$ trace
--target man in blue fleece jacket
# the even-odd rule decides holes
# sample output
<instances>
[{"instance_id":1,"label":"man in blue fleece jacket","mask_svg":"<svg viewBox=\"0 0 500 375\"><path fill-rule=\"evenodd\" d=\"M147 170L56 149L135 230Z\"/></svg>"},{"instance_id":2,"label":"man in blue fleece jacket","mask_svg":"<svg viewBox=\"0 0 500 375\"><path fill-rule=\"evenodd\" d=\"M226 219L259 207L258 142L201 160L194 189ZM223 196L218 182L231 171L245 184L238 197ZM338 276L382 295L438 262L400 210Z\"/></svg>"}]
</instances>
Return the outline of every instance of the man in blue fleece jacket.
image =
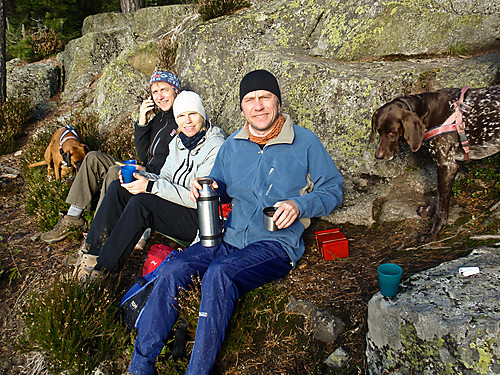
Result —
<instances>
[{"instance_id":1,"label":"man in blue fleece jacket","mask_svg":"<svg viewBox=\"0 0 500 375\"><path fill-rule=\"evenodd\" d=\"M191 281L191 275L199 274L202 278L202 296L195 342L186 374L197 375L210 373L223 340L236 300L245 293L287 275L304 253L305 246L301 236L306 227L307 218L327 215L342 202L343 179L328 153L314 133L293 123L289 116L281 113L281 94L277 80L269 71L256 70L247 74L240 83L240 104L246 123L244 127L230 136L221 147L210 175L223 202L231 202L233 207L228 217L222 245L204 248L201 244L193 245L168 262L162 269L137 325L138 333L129 370L134 375L155 373L154 360L161 351L178 316L175 297L179 288L186 288ZM273 218L279 230L270 232L264 226L263 208L274 205L278 208ZM190 195L194 201L199 197L200 184L197 179L192 182Z\"/></svg>"}]
</instances>

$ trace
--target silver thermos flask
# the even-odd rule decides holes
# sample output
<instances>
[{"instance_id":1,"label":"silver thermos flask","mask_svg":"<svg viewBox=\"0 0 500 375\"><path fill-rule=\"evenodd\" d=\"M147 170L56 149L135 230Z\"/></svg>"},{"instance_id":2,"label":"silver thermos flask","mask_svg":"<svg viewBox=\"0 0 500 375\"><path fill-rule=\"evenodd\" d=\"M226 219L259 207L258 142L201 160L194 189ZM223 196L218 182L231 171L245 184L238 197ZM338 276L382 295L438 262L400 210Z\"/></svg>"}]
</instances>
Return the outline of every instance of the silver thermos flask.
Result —
<instances>
[{"instance_id":1,"label":"silver thermos flask","mask_svg":"<svg viewBox=\"0 0 500 375\"><path fill-rule=\"evenodd\" d=\"M197 201L197 207L199 222L200 242L202 246L210 247L219 245L222 241L223 235L221 226L221 222L219 214L219 205L220 207L219 195L212 187L213 180L209 178L203 178L198 181L202 187L200 191L200 195Z\"/></svg>"}]
</instances>

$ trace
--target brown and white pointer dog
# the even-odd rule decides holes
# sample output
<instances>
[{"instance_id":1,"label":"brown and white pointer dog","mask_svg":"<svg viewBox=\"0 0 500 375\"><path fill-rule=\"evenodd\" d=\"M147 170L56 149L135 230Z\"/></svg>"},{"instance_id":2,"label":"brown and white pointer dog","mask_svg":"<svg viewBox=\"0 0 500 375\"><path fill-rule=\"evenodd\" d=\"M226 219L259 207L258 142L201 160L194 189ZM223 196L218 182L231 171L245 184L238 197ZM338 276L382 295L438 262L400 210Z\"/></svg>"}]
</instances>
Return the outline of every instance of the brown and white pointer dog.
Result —
<instances>
[{"instance_id":1,"label":"brown and white pointer dog","mask_svg":"<svg viewBox=\"0 0 500 375\"><path fill-rule=\"evenodd\" d=\"M44 159L45 160L28 165L29 168L43 165L47 165L48 170L47 179L50 179L53 169L54 171L56 180L61 180L61 169L64 164L69 167L73 167L78 171L88 149L86 145L80 142L80 139L76 131L73 127L69 126L67 127L59 128L53 135L44 155Z\"/></svg>"},{"instance_id":2,"label":"brown and white pointer dog","mask_svg":"<svg viewBox=\"0 0 500 375\"><path fill-rule=\"evenodd\" d=\"M468 89L447 88L432 92L400 97L395 99L376 110L372 117L372 130L369 142L374 141L378 132L379 140L375 155L376 159L391 160L399 150L400 140L405 139L412 151L417 151L425 140L430 153L436 164L438 189L437 198L431 205L421 207L418 212L421 217L435 216L433 224L429 233L418 237L421 242L434 241L447 222L452 185L458 169L458 161L486 158L500 151L500 85L482 88ZM440 132L434 128L452 121L455 114L459 115L455 120L465 132L465 137L455 130L439 135L434 134Z\"/></svg>"}]
</instances>

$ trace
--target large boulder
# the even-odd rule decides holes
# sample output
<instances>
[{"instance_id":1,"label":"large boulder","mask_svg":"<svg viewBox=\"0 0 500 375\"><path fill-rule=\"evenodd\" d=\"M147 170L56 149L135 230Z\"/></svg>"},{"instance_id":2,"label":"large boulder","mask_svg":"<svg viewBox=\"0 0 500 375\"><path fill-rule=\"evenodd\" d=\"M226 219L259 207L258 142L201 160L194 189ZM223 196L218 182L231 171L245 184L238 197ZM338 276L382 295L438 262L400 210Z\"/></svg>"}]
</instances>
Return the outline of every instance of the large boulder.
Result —
<instances>
[{"instance_id":1,"label":"large boulder","mask_svg":"<svg viewBox=\"0 0 500 375\"><path fill-rule=\"evenodd\" d=\"M201 95L213 123L230 133L243 125L238 100L238 84L245 73L256 68L265 68L276 74L282 88L284 109L299 124L314 131L320 138L345 177L344 204L326 219L334 222L370 225L379 219L388 221L414 217L416 208L435 190L434 167L423 150L415 155L403 146L401 154L390 162L377 162L374 157L375 146L368 143L371 115L380 106L398 96L452 86L482 87L500 82L500 56L499 52L500 37L498 4L483 0L380 1L275 0L241 10L232 15L201 23L192 7L180 5L141 9L131 14L106 13L89 17L84 22L83 37L70 43L65 50L65 88L63 99L70 101L86 97L87 110L97 112L101 119L99 125L104 131L127 119L131 110L139 104L156 61L159 38L174 30L178 41L176 69L184 88L196 91ZM469 59L457 55L467 52L482 52ZM405 202L401 202L400 186L405 186Z\"/></svg>"},{"instance_id":2,"label":"large boulder","mask_svg":"<svg viewBox=\"0 0 500 375\"><path fill-rule=\"evenodd\" d=\"M424 54L445 54L451 51L480 51L498 49L499 45L497 38L499 34L498 27L500 6L494 2L451 0L452 1L436 0L383 1L377 2L363 0L356 8L349 2L336 2L324 12L319 3L333 3L329 1L316 1L318 22L307 41L309 54L332 59L355 60L375 58L383 58L387 56L416 56Z\"/></svg>"},{"instance_id":3,"label":"large boulder","mask_svg":"<svg viewBox=\"0 0 500 375\"><path fill-rule=\"evenodd\" d=\"M242 125L238 94L239 82L245 73L255 68L265 68L275 73L281 86L284 109L299 124L314 131L320 138L346 179L344 205L327 218L338 223L350 222L354 224L370 225L374 222L373 205L375 200L387 194L391 188L386 182L405 173L413 157L405 148L401 155L389 163L377 162L374 157L375 146L368 143L372 115L375 109L397 96L450 86L457 87L463 86L480 87L490 85L498 81L500 54L491 54L469 59L449 57L395 61L349 62L312 58L301 45L303 45L310 13L287 2L276 1L265 7L244 10L230 17L199 25L181 34L176 64L182 84L200 93L214 122L230 134ZM417 186L429 186L421 178L423 174L415 172ZM284 15L288 12L297 13L298 25L292 25L292 18ZM278 44L278 36L282 33L287 39L292 33L293 37ZM416 212L412 208L404 213L407 218ZM274 21L274 13L278 8L282 15ZM426 204L423 196L414 206ZM313 3L320 9L320 2L308 2ZM298 35L299 30L305 34ZM355 8L354 2L349 3Z\"/></svg>"},{"instance_id":4,"label":"large boulder","mask_svg":"<svg viewBox=\"0 0 500 375\"><path fill-rule=\"evenodd\" d=\"M392 56L420 56L426 54L447 54L456 49L479 51L498 49L500 45L498 25L500 20L499 6L483 0L471 2L458 0L451 1L437 0L381 1L363 0L359 1L303 0L295 1L277 0L243 10L229 17L221 18L206 23L189 32L189 40L197 39L198 52L204 51L203 45L211 45L210 54L199 53L199 59L210 58L221 58L227 61L234 60L231 66L238 66L239 62L249 61L245 55L248 51L280 52L288 54L348 61L382 59Z\"/></svg>"},{"instance_id":5,"label":"large boulder","mask_svg":"<svg viewBox=\"0 0 500 375\"><path fill-rule=\"evenodd\" d=\"M21 96L25 96L31 100L34 107L35 116L40 116L48 109L56 104L49 100L59 91L60 85L60 67L56 60L50 60L28 64L23 63L20 59L9 60L6 65L7 79L7 98L17 98Z\"/></svg>"},{"instance_id":6,"label":"large boulder","mask_svg":"<svg viewBox=\"0 0 500 375\"><path fill-rule=\"evenodd\" d=\"M93 85L99 78L106 66L114 62L123 54L130 55L136 51L143 52L146 45L174 28L186 18L193 14L193 7L182 5L145 8L132 13L107 13L86 17L82 30L82 37L70 41L64 50L64 67L65 71L64 88L62 99L67 102L74 102L82 99L92 91ZM154 69L154 64L150 62L151 58L147 58L148 70L149 75ZM119 71L115 70L116 74L121 75ZM156 57L156 50L153 57Z\"/></svg>"},{"instance_id":7,"label":"large boulder","mask_svg":"<svg viewBox=\"0 0 500 375\"><path fill-rule=\"evenodd\" d=\"M105 67L100 78L96 83L94 88L87 97L86 101L88 105L84 111L93 113L99 115L98 127L100 131L104 131L109 130L125 122L131 123L131 114L139 108L141 102L150 95L148 88L149 76L127 63L125 59L117 59Z\"/></svg>"},{"instance_id":8,"label":"large boulder","mask_svg":"<svg viewBox=\"0 0 500 375\"><path fill-rule=\"evenodd\" d=\"M111 29L116 29L126 27L132 32L139 41L148 41L160 37L167 32L183 22L184 19L193 15L194 9L192 5L173 5L169 6L160 6L143 8L131 13L103 13L87 17L84 21L82 29L82 35L86 35L90 33L95 33L104 32Z\"/></svg>"},{"instance_id":9,"label":"large boulder","mask_svg":"<svg viewBox=\"0 0 500 375\"><path fill-rule=\"evenodd\" d=\"M442 264L437 267L414 275L402 283L399 293L391 299L383 297L380 293L375 294L369 302L368 308L367 361L368 373L374 375L390 373L403 374L500 374L500 310L499 305L500 275L500 248L484 247L473 251L469 256ZM480 273L469 276L461 276L458 271L462 267L479 267Z\"/></svg>"},{"instance_id":10,"label":"large boulder","mask_svg":"<svg viewBox=\"0 0 500 375\"><path fill-rule=\"evenodd\" d=\"M131 48L135 44L135 39L128 28L124 27L100 32L89 33L77 39L70 41L67 45L64 52L64 63L65 75L64 90L62 98L65 102L74 102L82 99L82 97L91 91L91 86L98 78L106 66L115 60L124 49Z\"/></svg>"}]
</instances>

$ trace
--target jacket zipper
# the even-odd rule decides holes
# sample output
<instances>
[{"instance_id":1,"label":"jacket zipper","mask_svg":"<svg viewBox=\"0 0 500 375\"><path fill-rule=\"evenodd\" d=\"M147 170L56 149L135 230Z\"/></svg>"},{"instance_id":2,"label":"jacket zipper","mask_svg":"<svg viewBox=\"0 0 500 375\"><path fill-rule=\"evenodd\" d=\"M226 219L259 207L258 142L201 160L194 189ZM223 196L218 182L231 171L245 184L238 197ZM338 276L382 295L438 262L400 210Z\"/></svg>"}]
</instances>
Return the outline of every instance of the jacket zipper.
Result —
<instances>
[{"instance_id":1,"label":"jacket zipper","mask_svg":"<svg viewBox=\"0 0 500 375\"><path fill-rule=\"evenodd\" d=\"M148 164L150 164L154 158L155 156L156 149L161 139L159 139L159 136L160 134L167 125L167 122L165 122L164 126L156 133L152 143L149 149L149 152L151 156L151 158L148 162ZM160 122L163 122L164 118L164 114L162 111Z\"/></svg>"}]
</instances>

